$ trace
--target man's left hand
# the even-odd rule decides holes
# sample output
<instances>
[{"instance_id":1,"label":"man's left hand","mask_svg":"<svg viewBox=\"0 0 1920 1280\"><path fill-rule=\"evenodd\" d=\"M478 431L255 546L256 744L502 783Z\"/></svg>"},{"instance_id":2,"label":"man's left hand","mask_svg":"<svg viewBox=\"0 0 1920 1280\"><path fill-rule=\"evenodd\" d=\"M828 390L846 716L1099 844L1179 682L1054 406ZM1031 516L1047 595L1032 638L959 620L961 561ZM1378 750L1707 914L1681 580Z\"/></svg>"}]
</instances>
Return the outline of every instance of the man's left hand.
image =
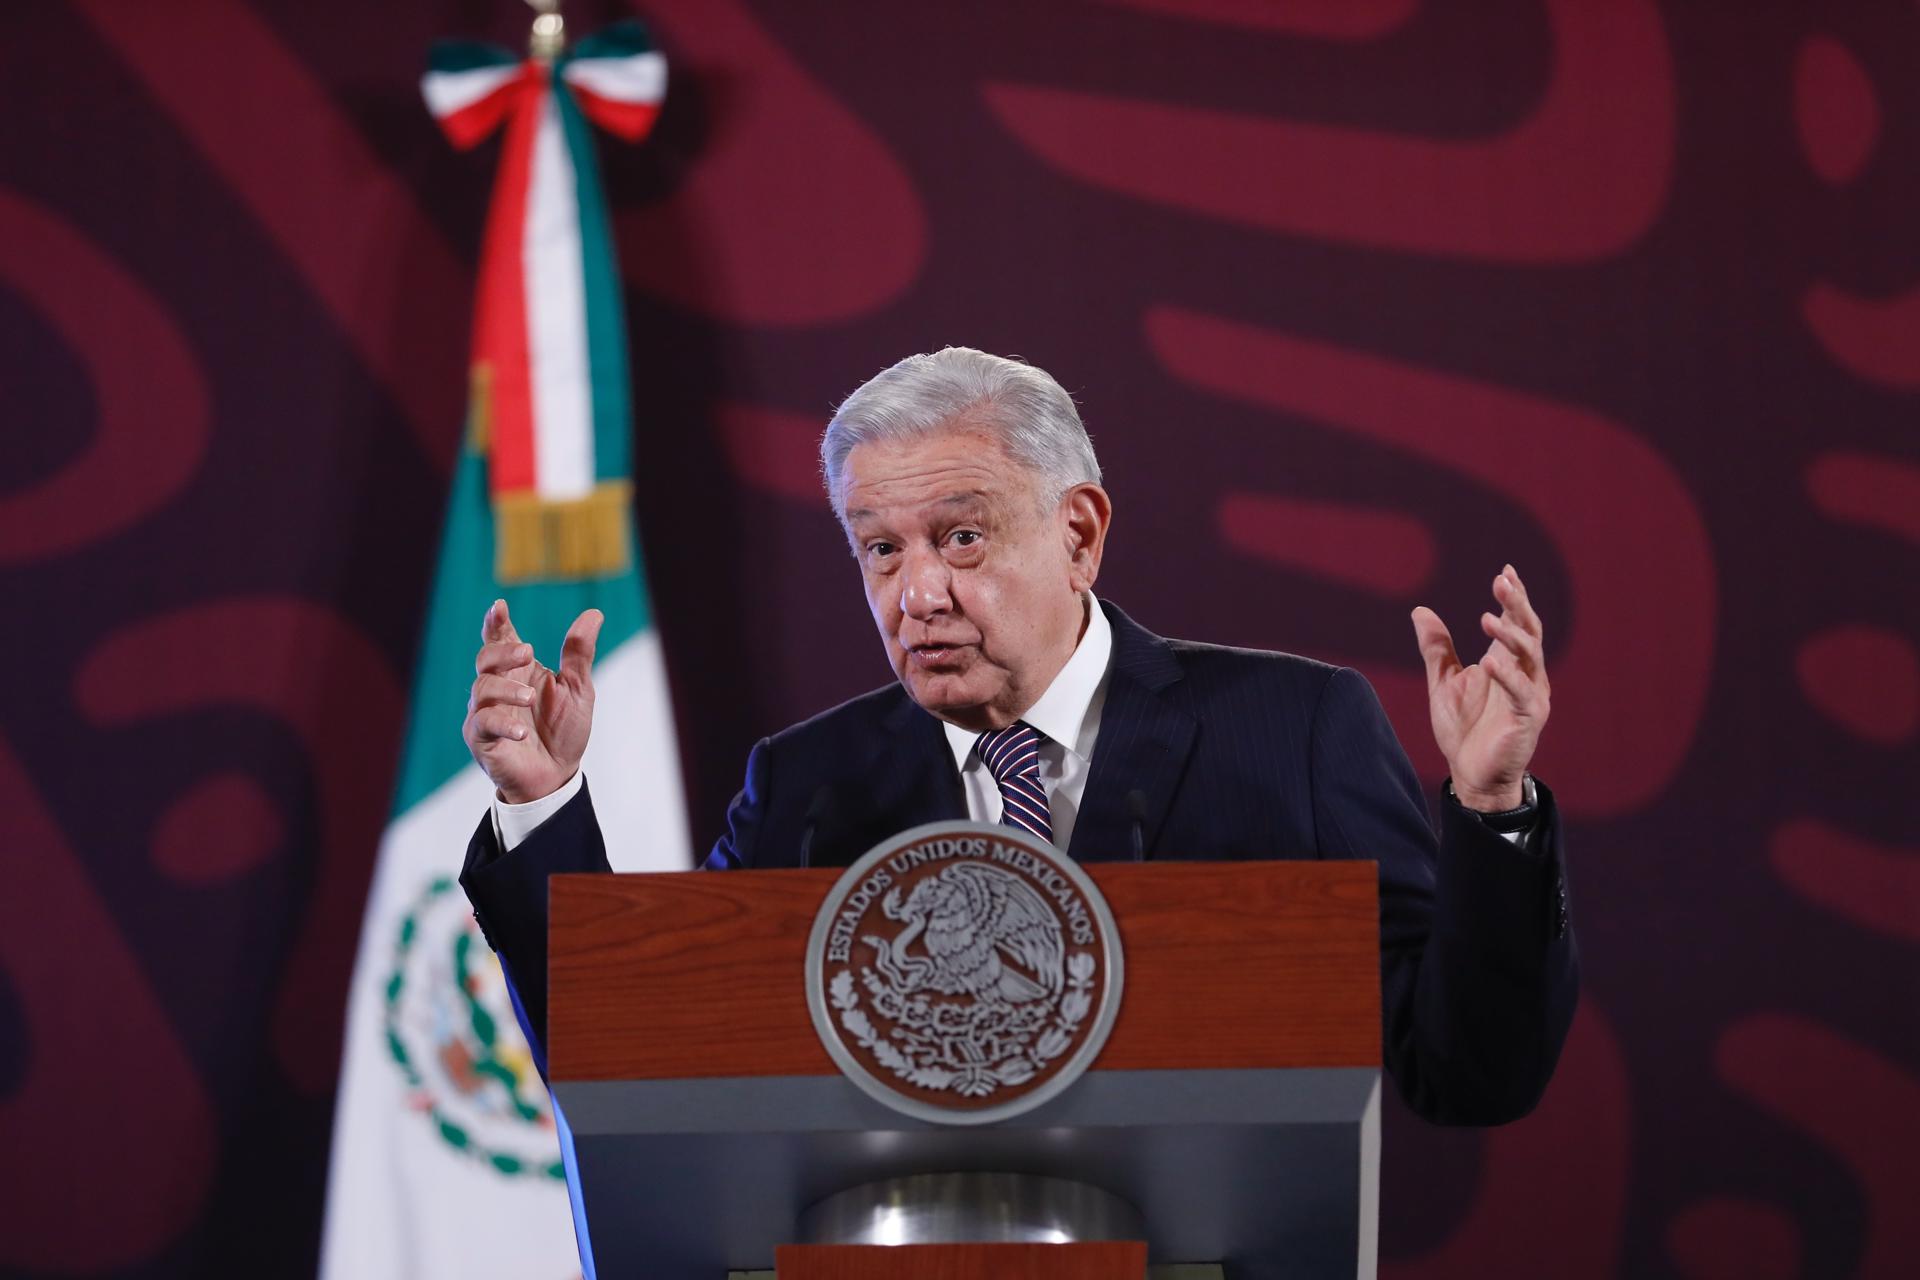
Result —
<instances>
[{"instance_id":1,"label":"man's left hand","mask_svg":"<svg viewBox=\"0 0 1920 1280\"><path fill-rule=\"evenodd\" d=\"M1541 623L1514 568L1507 564L1492 585L1501 614L1482 613L1479 624L1491 642L1485 655L1475 664L1462 667L1448 628L1433 610L1421 605L1412 612L1412 620L1428 677L1431 718L1436 741L1448 763L1456 798L1467 808L1489 813L1512 809L1523 805L1523 780L1550 711L1550 685L1545 667Z\"/></svg>"}]
</instances>

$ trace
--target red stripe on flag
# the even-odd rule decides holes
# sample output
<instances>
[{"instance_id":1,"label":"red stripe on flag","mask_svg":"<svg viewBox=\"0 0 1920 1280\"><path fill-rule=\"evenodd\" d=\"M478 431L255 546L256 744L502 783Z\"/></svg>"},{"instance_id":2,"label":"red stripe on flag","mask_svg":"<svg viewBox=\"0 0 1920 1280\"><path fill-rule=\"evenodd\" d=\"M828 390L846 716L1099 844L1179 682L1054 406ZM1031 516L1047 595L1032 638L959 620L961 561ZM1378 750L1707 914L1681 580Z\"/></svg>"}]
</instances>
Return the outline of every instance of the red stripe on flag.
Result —
<instances>
[{"instance_id":1,"label":"red stripe on flag","mask_svg":"<svg viewBox=\"0 0 1920 1280\"><path fill-rule=\"evenodd\" d=\"M439 119L438 123L455 147L462 150L470 149L492 134L517 99L527 77L526 69L504 81L495 89L479 99Z\"/></svg>"},{"instance_id":2,"label":"red stripe on flag","mask_svg":"<svg viewBox=\"0 0 1920 1280\"><path fill-rule=\"evenodd\" d=\"M637 142L649 133L661 110L660 102L638 103L617 101L597 94L577 84L569 84L583 113L587 119L628 142Z\"/></svg>"},{"instance_id":3,"label":"red stripe on flag","mask_svg":"<svg viewBox=\"0 0 1920 1280\"><path fill-rule=\"evenodd\" d=\"M489 489L495 494L532 490L536 482L523 248L533 149L546 80L544 71L536 68L517 82L504 107L510 114L483 243L473 336L474 364L489 367Z\"/></svg>"}]
</instances>

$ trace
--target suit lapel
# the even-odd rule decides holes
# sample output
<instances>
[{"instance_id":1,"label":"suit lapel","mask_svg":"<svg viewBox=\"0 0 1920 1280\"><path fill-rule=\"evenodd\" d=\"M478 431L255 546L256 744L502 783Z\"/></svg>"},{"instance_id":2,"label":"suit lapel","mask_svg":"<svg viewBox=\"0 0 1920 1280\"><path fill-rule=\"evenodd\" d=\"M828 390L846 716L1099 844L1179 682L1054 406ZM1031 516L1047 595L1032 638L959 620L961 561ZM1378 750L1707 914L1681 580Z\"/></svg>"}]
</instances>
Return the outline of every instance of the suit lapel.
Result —
<instances>
[{"instance_id":1,"label":"suit lapel","mask_svg":"<svg viewBox=\"0 0 1920 1280\"><path fill-rule=\"evenodd\" d=\"M1113 605L1101 602L1113 627L1114 649L1089 778L1068 850L1076 861L1126 860L1132 857L1134 813L1128 794L1138 790L1145 801L1141 822L1144 848L1152 851L1184 772L1198 731L1197 720L1163 692L1183 677L1180 664L1165 640L1139 626Z\"/></svg>"},{"instance_id":2,"label":"suit lapel","mask_svg":"<svg viewBox=\"0 0 1920 1280\"><path fill-rule=\"evenodd\" d=\"M965 820L967 813L964 791L941 722L912 702L902 690L898 705L883 718L887 731L882 742L877 743L866 776L873 779L871 801L876 824L894 823L880 838L915 825L944 820Z\"/></svg>"},{"instance_id":3,"label":"suit lapel","mask_svg":"<svg viewBox=\"0 0 1920 1280\"><path fill-rule=\"evenodd\" d=\"M810 861L813 866L848 866L877 844L907 829L935 821L966 819L965 796L939 721L913 704L903 690L895 689L896 704L881 714L875 731L862 732L858 754L849 754L844 772L836 771L825 816L814 833Z\"/></svg>"}]
</instances>

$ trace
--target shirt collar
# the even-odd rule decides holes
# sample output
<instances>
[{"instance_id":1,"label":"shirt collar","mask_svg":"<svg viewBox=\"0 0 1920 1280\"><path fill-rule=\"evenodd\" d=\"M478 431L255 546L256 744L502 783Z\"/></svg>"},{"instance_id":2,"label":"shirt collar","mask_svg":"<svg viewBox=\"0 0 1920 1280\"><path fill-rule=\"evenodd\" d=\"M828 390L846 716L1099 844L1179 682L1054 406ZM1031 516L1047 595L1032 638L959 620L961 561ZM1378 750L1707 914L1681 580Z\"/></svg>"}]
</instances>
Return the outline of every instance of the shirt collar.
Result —
<instances>
[{"instance_id":1,"label":"shirt collar","mask_svg":"<svg viewBox=\"0 0 1920 1280\"><path fill-rule=\"evenodd\" d=\"M1091 592L1086 593L1088 624L1073 654L1040 698L1019 718L1087 763L1090 759L1092 742L1082 741L1091 704L1106 675L1112 648L1111 625ZM945 721L941 722L958 769L964 770L979 734Z\"/></svg>"}]
</instances>

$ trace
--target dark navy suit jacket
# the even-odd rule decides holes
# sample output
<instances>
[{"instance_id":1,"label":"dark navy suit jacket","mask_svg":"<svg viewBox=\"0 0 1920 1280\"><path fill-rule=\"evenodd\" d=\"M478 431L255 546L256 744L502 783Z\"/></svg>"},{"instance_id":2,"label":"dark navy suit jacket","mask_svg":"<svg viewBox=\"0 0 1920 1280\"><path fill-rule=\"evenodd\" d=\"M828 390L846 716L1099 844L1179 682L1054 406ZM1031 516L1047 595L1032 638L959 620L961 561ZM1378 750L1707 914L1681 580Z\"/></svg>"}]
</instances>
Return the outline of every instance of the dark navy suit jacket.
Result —
<instances>
[{"instance_id":1,"label":"dark navy suit jacket","mask_svg":"<svg viewBox=\"0 0 1920 1280\"><path fill-rule=\"evenodd\" d=\"M1551 793L1539 786L1540 824L1521 850L1450 799L1443 802L1437 840L1415 774L1370 686L1358 673L1295 656L1168 640L1152 634L1103 601L1114 631L1110 678L1090 772L1068 853L1083 862L1132 858L1137 823L1145 857L1157 859L1329 858L1377 860L1379 866L1385 1063L1412 1110L1438 1123L1495 1124L1526 1114L1551 1077L1577 1001L1578 963L1567 912L1560 825ZM713 869L797 866L847 865L884 838L924 822L967 817L964 793L943 728L896 684L852 700L758 743L750 753L745 784L705 865ZM589 792L583 791L510 852L502 854L488 818L470 843L461 882L508 973L528 1027L545 1032L547 875L609 869Z\"/></svg>"}]
</instances>

